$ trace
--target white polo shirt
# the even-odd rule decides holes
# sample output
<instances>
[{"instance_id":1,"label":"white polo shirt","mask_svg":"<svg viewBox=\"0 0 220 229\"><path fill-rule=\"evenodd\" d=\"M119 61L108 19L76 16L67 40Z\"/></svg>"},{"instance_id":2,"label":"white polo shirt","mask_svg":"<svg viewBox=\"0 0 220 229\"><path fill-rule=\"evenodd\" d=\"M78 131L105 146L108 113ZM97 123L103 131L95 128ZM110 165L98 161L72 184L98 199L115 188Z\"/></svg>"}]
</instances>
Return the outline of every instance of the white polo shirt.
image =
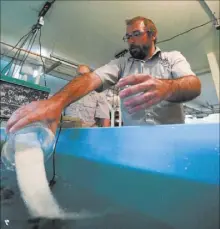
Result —
<instances>
[{"instance_id":1,"label":"white polo shirt","mask_svg":"<svg viewBox=\"0 0 220 229\"><path fill-rule=\"evenodd\" d=\"M138 74L142 73L150 75L156 78L167 79L175 79L187 75L195 75L192 71L190 66L186 59L180 52L176 51L167 52L163 52L157 47L152 57L147 60L139 60L132 58L130 54L128 53L123 57L118 58L111 61L107 64L95 70L95 73L99 76L102 81L102 86L95 91L99 92L103 91L114 85L118 82L121 77L125 77L132 74ZM123 105L123 101L121 101L122 118L124 125L134 125L159 124L169 124L184 123L185 117L182 104L178 103L174 103L163 101L156 106L143 110L139 111L132 115L128 113L126 109Z\"/></svg>"},{"instance_id":2,"label":"white polo shirt","mask_svg":"<svg viewBox=\"0 0 220 229\"><path fill-rule=\"evenodd\" d=\"M70 117L79 118L85 122L90 124L92 125L96 122L96 118L105 119L110 119L110 117L109 113L110 113L106 97L103 93L98 93L94 91L83 97L77 101L69 105L65 110L65 115Z\"/></svg>"}]
</instances>

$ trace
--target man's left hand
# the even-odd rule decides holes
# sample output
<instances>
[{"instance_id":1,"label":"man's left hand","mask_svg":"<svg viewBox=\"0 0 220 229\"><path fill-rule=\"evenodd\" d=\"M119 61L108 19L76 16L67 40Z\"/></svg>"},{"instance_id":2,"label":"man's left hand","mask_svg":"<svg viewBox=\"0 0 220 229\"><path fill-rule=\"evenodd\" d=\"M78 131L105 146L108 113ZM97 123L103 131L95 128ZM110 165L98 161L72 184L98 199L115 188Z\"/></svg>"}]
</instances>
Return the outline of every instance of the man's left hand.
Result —
<instances>
[{"instance_id":1,"label":"man's left hand","mask_svg":"<svg viewBox=\"0 0 220 229\"><path fill-rule=\"evenodd\" d=\"M138 74L134 75L130 75L121 79L118 83L117 86L120 88L127 87L125 86L132 85L122 90L119 94L120 98L124 98L137 94L139 94L125 100L124 104L126 108L127 108L129 113L133 113L143 109L146 109L154 105L155 105L164 100L167 100L172 94L172 80L161 79L155 78L149 75L143 74Z\"/></svg>"}]
</instances>

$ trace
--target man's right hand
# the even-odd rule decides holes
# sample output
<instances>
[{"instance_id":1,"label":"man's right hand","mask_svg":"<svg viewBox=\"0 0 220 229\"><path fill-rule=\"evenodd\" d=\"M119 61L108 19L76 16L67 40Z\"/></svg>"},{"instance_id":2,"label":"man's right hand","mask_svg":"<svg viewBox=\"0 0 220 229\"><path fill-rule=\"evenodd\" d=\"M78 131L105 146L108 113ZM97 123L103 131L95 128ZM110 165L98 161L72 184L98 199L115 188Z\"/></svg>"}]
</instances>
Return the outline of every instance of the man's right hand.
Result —
<instances>
[{"instance_id":1,"label":"man's right hand","mask_svg":"<svg viewBox=\"0 0 220 229\"><path fill-rule=\"evenodd\" d=\"M62 106L59 102L55 101L51 98L51 99L36 101L30 103L21 107L14 112L10 118L7 123L6 131L10 133L15 131L29 124L39 121L46 123L53 133L55 133L60 119L63 107Z\"/></svg>"}]
</instances>

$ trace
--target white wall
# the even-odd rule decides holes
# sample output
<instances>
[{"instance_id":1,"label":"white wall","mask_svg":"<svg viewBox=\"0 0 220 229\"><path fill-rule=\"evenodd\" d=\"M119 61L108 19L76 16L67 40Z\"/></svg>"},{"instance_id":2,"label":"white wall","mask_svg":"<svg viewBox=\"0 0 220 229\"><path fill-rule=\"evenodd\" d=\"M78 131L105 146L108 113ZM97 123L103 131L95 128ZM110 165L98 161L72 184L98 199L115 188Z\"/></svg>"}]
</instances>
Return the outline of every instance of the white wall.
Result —
<instances>
[{"instance_id":1,"label":"white wall","mask_svg":"<svg viewBox=\"0 0 220 229\"><path fill-rule=\"evenodd\" d=\"M202 87L201 95L192 101L191 101L185 104L189 104L189 105L194 107L198 107L203 104L203 105L207 105L208 102L210 105L214 105L219 104L217 94L215 88L214 82L212 78L211 72L207 72L209 73L202 74L197 76L199 77L201 81Z\"/></svg>"},{"instance_id":2,"label":"white wall","mask_svg":"<svg viewBox=\"0 0 220 229\"><path fill-rule=\"evenodd\" d=\"M191 118L186 117L185 122L187 124L191 124L206 123L220 123L220 114L218 113L216 114L212 114L206 117L198 119L196 118L191 119Z\"/></svg>"}]
</instances>

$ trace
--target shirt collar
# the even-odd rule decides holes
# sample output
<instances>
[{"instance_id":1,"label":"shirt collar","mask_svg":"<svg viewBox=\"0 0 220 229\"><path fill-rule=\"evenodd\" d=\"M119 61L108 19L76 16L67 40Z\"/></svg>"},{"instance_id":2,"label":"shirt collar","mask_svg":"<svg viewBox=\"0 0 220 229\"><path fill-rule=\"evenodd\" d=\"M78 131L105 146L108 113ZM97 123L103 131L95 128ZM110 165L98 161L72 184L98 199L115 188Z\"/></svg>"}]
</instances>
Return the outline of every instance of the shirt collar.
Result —
<instances>
[{"instance_id":1,"label":"shirt collar","mask_svg":"<svg viewBox=\"0 0 220 229\"><path fill-rule=\"evenodd\" d=\"M129 52L128 60L133 60L140 61L144 62L150 60L154 57L159 53L161 52L161 49L160 48L156 46L155 52L153 54L149 59L145 60L141 60L133 58Z\"/></svg>"}]
</instances>

